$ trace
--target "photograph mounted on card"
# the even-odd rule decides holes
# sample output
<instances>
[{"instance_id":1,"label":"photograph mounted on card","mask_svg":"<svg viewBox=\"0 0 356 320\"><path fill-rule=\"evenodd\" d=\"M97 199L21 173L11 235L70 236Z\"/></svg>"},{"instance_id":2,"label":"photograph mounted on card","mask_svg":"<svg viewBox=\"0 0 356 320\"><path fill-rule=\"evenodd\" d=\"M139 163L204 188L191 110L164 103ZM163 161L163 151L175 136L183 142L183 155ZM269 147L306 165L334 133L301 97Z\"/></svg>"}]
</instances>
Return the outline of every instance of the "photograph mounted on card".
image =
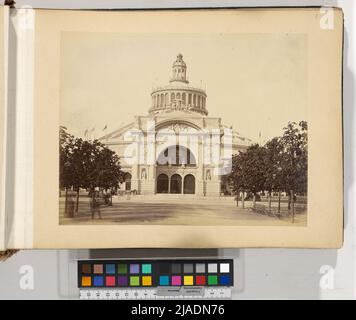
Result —
<instances>
[{"instance_id":1,"label":"photograph mounted on card","mask_svg":"<svg viewBox=\"0 0 356 320\"><path fill-rule=\"evenodd\" d=\"M35 10L34 115L34 247L272 247L338 247L342 245L343 225L342 137L342 48L343 20L342 11L336 8L291 8L279 9L262 9L187 10L91 12ZM333 16L331 27L324 15Z\"/></svg>"}]
</instances>

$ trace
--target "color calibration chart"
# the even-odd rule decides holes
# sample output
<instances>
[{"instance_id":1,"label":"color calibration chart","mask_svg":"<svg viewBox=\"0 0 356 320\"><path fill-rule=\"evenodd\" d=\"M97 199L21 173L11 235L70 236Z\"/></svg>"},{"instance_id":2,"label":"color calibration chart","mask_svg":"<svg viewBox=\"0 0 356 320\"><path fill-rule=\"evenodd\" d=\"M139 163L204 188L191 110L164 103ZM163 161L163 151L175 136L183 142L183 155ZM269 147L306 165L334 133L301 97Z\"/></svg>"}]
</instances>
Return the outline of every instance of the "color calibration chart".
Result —
<instances>
[{"instance_id":1,"label":"color calibration chart","mask_svg":"<svg viewBox=\"0 0 356 320\"><path fill-rule=\"evenodd\" d=\"M86 260L78 261L78 284L81 299L190 299L220 299L231 299L231 288L234 284L233 269L233 260L229 259L203 260L204 259L184 260L161 260Z\"/></svg>"}]
</instances>

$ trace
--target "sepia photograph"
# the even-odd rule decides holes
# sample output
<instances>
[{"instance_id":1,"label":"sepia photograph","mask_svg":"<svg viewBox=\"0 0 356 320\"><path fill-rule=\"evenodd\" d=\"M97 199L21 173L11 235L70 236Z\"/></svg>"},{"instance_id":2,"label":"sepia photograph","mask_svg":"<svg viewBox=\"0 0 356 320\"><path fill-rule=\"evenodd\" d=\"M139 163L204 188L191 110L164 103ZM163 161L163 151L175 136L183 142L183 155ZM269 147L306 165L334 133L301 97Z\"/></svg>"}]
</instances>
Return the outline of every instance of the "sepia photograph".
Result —
<instances>
[{"instance_id":1,"label":"sepia photograph","mask_svg":"<svg viewBox=\"0 0 356 320\"><path fill-rule=\"evenodd\" d=\"M278 33L274 34L164 34L107 33L63 31L61 35L60 121L59 136L59 225L125 224L129 225L257 226L307 226L308 197L307 38L305 34Z\"/></svg>"}]
</instances>

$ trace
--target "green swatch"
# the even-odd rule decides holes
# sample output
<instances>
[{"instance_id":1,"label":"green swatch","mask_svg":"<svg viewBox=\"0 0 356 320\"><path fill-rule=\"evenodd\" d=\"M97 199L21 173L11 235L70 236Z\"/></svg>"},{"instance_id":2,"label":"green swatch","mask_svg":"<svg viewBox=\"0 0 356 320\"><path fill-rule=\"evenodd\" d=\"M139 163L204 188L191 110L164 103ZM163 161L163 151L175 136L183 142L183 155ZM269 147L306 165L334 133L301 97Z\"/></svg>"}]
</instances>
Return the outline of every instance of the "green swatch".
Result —
<instances>
[{"instance_id":1,"label":"green swatch","mask_svg":"<svg viewBox=\"0 0 356 320\"><path fill-rule=\"evenodd\" d=\"M127 265L125 264L119 264L118 267L118 273L121 274L127 274Z\"/></svg>"},{"instance_id":2,"label":"green swatch","mask_svg":"<svg viewBox=\"0 0 356 320\"><path fill-rule=\"evenodd\" d=\"M137 276L131 276L130 279L130 286L139 286L139 277Z\"/></svg>"},{"instance_id":3,"label":"green swatch","mask_svg":"<svg viewBox=\"0 0 356 320\"><path fill-rule=\"evenodd\" d=\"M209 275L208 278L208 285L216 285L218 284L218 280L217 276L213 275Z\"/></svg>"}]
</instances>

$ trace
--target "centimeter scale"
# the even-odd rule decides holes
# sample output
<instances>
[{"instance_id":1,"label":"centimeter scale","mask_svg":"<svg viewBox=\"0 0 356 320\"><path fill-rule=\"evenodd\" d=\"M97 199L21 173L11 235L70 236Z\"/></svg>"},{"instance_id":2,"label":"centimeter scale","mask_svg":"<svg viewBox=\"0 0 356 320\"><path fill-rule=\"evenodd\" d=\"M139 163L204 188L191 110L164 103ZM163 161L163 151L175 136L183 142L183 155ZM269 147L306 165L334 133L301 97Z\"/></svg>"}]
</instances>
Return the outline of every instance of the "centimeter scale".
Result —
<instances>
[{"instance_id":1,"label":"centimeter scale","mask_svg":"<svg viewBox=\"0 0 356 320\"><path fill-rule=\"evenodd\" d=\"M233 260L227 259L161 260L94 260L78 261L78 285L80 292L80 299L106 299L129 300L151 300L174 299L231 299L231 288L234 282L233 275Z\"/></svg>"},{"instance_id":2,"label":"centimeter scale","mask_svg":"<svg viewBox=\"0 0 356 320\"><path fill-rule=\"evenodd\" d=\"M132 289L128 288L124 289L80 289L80 299L87 300L163 300L199 299L205 300L210 299L232 299L232 292L230 287L204 288L205 287L197 288L190 288L184 287L178 288L174 287L168 288L164 288L167 290L163 290L159 286L158 288L144 289Z\"/></svg>"}]
</instances>

